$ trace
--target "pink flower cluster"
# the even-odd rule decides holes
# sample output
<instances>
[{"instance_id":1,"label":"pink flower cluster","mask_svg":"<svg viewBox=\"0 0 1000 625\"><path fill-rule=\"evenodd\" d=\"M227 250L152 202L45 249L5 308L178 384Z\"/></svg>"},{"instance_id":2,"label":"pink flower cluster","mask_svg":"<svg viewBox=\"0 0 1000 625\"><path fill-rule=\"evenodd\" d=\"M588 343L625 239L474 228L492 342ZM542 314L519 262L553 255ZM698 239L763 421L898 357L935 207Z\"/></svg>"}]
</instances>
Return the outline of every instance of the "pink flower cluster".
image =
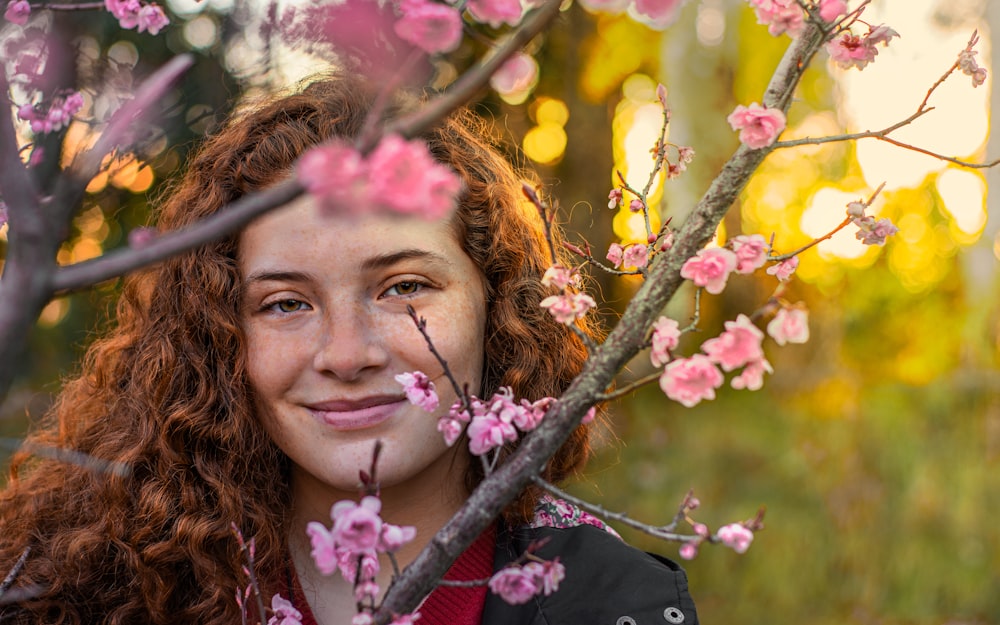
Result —
<instances>
[{"instance_id":1,"label":"pink flower cluster","mask_svg":"<svg viewBox=\"0 0 1000 625\"><path fill-rule=\"evenodd\" d=\"M302 615L294 606L291 602L285 599L276 593L272 598L271 607L272 614L268 620L267 625L301 625Z\"/></svg>"},{"instance_id":2,"label":"pink flower cluster","mask_svg":"<svg viewBox=\"0 0 1000 625\"><path fill-rule=\"evenodd\" d=\"M17 115L19 119L29 122L32 132L38 134L54 132L59 130L66 126L72 118L82 107L84 103L83 97L80 92L74 92L66 96L54 98L48 105L47 110L43 107L30 104L25 104L18 108Z\"/></svg>"},{"instance_id":3,"label":"pink flower cluster","mask_svg":"<svg viewBox=\"0 0 1000 625\"><path fill-rule=\"evenodd\" d=\"M740 105L726 118L733 130L739 130L739 141L751 149L758 149L772 145L786 126L786 119L784 114L780 109L768 108L753 102L749 107Z\"/></svg>"},{"instance_id":4,"label":"pink flower cluster","mask_svg":"<svg viewBox=\"0 0 1000 625\"><path fill-rule=\"evenodd\" d=\"M985 83L987 75L987 70L979 65L975 57L977 52L970 49L965 49L959 55L958 66L961 71L972 78L973 86L978 87Z\"/></svg>"},{"instance_id":5,"label":"pink flower cluster","mask_svg":"<svg viewBox=\"0 0 1000 625\"><path fill-rule=\"evenodd\" d=\"M378 497L366 496L358 503L347 500L336 502L331 509L332 528L328 529L319 522L309 522L306 530L311 542L312 549L311 554L318 571L327 576L338 570L347 582L356 585L356 592L369 597L377 596L379 589L374 580L379 570L378 553L395 551L415 537L415 528L408 526L398 526L386 523L380 518L381 502ZM360 575L358 569L359 561L361 566Z\"/></svg>"},{"instance_id":6,"label":"pink flower cluster","mask_svg":"<svg viewBox=\"0 0 1000 625\"><path fill-rule=\"evenodd\" d=\"M861 70L874 60L878 53L877 44L888 45L892 38L899 37L898 33L890 27L883 25L869 27L868 32L863 36L858 36L848 31L842 33L826 44L826 48L832 59L839 66L844 69L856 68Z\"/></svg>"},{"instance_id":7,"label":"pink flower cluster","mask_svg":"<svg viewBox=\"0 0 1000 625\"><path fill-rule=\"evenodd\" d=\"M401 16L394 24L394 30L400 38L416 46L429 54L448 52L458 47L462 37L462 19L459 10L454 7L428 0L404 0L398 5Z\"/></svg>"},{"instance_id":8,"label":"pink flower cluster","mask_svg":"<svg viewBox=\"0 0 1000 625\"><path fill-rule=\"evenodd\" d=\"M503 64L490 78L490 85L496 92L503 96L511 97L527 93L534 87L538 79L539 67L533 56L520 52L516 52L509 58Z\"/></svg>"},{"instance_id":9,"label":"pink flower cluster","mask_svg":"<svg viewBox=\"0 0 1000 625\"><path fill-rule=\"evenodd\" d=\"M541 301L539 305L544 308L548 309L549 313L560 323L571 325L577 320L585 316L588 311L596 305L595 299L585 293L564 293L566 294L548 296Z\"/></svg>"},{"instance_id":10,"label":"pink flower cluster","mask_svg":"<svg viewBox=\"0 0 1000 625\"><path fill-rule=\"evenodd\" d=\"M680 274L683 278L690 280L697 286L705 288L710 294L719 294L724 290L729 274L736 269L738 262L736 254L726 248L707 248L699 251L696 256L689 258L682 266Z\"/></svg>"},{"instance_id":11,"label":"pink flower cluster","mask_svg":"<svg viewBox=\"0 0 1000 625\"><path fill-rule=\"evenodd\" d=\"M472 412L471 421L468 426L469 448L474 455L482 455L493 449L501 447L507 442L512 442L518 439L518 431L529 432L538 426L546 412L555 400L551 398L543 398L534 402L523 399L516 403L510 387L503 387L489 400L484 402L474 398L472 402Z\"/></svg>"},{"instance_id":12,"label":"pink flower cluster","mask_svg":"<svg viewBox=\"0 0 1000 625\"><path fill-rule=\"evenodd\" d=\"M456 198L462 186L460 178L448 167L435 161L424 142L417 140L408 141L397 135L390 135L383 138L375 149L366 157L344 142L334 142L311 149L300 159L297 170L298 179L308 191L316 196L326 210L360 213L374 205L387 211L433 219L446 217L454 210Z\"/></svg>"},{"instance_id":13,"label":"pink flower cluster","mask_svg":"<svg viewBox=\"0 0 1000 625\"><path fill-rule=\"evenodd\" d=\"M725 545L735 550L736 552L741 554L747 551L754 537L753 532L743 524L739 523L733 523L723 526L718 530L717 535L720 541Z\"/></svg>"},{"instance_id":14,"label":"pink flower cluster","mask_svg":"<svg viewBox=\"0 0 1000 625\"><path fill-rule=\"evenodd\" d=\"M898 232L898 228L887 218L878 219L864 214L865 204L858 202L853 202L848 205L848 213L853 224L860 228L855 237L866 245L884 245L886 238Z\"/></svg>"},{"instance_id":15,"label":"pink flower cluster","mask_svg":"<svg viewBox=\"0 0 1000 625\"><path fill-rule=\"evenodd\" d=\"M773 319L768 323L767 332L779 346L788 343L805 343L809 340L808 312L803 308L783 308L778 311Z\"/></svg>"},{"instance_id":16,"label":"pink flower cluster","mask_svg":"<svg viewBox=\"0 0 1000 625\"><path fill-rule=\"evenodd\" d=\"M705 353L668 362L660 378L660 387L669 398L691 408L701 401L715 399L715 391L725 382L722 370L728 372L743 367L742 371L731 380L731 387L738 389L758 390L762 386L764 373L774 372L765 357L761 345L764 335L746 315L740 314L735 321L726 321L724 332L717 337L704 341L700 349ZM654 347L652 356L654 365L669 360L670 356L665 350L658 351L656 345L656 330L654 330Z\"/></svg>"},{"instance_id":17,"label":"pink flower cluster","mask_svg":"<svg viewBox=\"0 0 1000 625\"><path fill-rule=\"evenodd\" d=\"M427 375L419 371L397 374L394 379L403 386L404 392L408 400L412 404L419 407L428 412L432 412L437 409L439 403L439 399L436 393L434 383L429 379Z\"/></svg>"},{"instance_id":18,"label":"pink flower cluster","mask_svg":"<svg viewBox=\"0 0 1000 625\"><path fill-rule=\"evenodd\" d=\"M567 268L558 263L549 267L546 271L541 280L542 284L546 286L552 286L561 290L570 285L578 285L580 281L580 276L577 268Z\"/></svg>"},{"instance_id":19,"label":"pink flower cluster","mask_svg":"<svg viewBox=\"0 0 1000 625\"><path fill-rule=\"evenodd\" d=\"M170 22L161 7L155 4L142 4L137 0L105 0L105 8L118 20L121 27L125 29L136 29L139 33L148 32L153 35L157 34Z\"/></svg>"},{"instance_id":20,"label":"pink flower cluster","mask_svg":"<svg viewBox=\"0 0 1000 625\"><path fill-rule=\"evenodd\" d=\"M753 7L759 24L767 25L770 35L777 36L786 33L793 37L799 35L804 26L805 15L802 9L795 0L748 0L749 4Z\"/></svg>"},{"instance_id":21,"label":"pink flower cluster","mask_svg":"<svg viewBox=\"0 0 1000 625\"><path fill-rule=\"evenodd\" d=\"M647 266L649 258L649 251L646 244L632 244L627 246L623 246L618 243L612 243L609 248L606 258L617 268L623 265L630 266L640 269Z\"/></svg>"},{"instance_id":22,"label":"pink flower cluster","mask_svg":"<svg viewBox=\"0 0 1000 625\"><path fill-rule=\"evenodd\" d=\"M681 335L678 322L665 316L661 316L654 324L651 340L652 343L650 356L652 364L657 367L662 366L669 362L671 358L670 351L677 347Z\"/></svg>"},{"instance_id":23,"label":"pink flower cluster","mask_svg":"<svg viewBox=\"0 0 1000 625\"><path fill-rule=\"evenodd\" d=\"M557 558L552 561L532 561L522 565L509 566L500 570L491 577L488 583L489 589L509 604L518 605L526 603L539 593L547 596L557 591L559 584L565 577L565 568Z\"/></svg>"},{"instance_id":24,"label":"pink flower cluster","mask_svg":"<svg viewBox=\"0 0 1000 625\"><path fill-rule=\"evenodd\" d=\"M23 25L27 23L31 10L30 3L26 0L10 0L5 10L4 18L11 23L19 25Z\"/></svg>"},{"instance_id":25,"label":"pink flower cluster","mask_svg":"<svg viewBox=\"0 0 1000 625\"><path fill-rule=\"evenodd\" d=\"M766 274L773 275L780 281L788 281L799 265L799 260L797 256L793 256L777 263L766 269Z\"/></svg>"}]
</instances>

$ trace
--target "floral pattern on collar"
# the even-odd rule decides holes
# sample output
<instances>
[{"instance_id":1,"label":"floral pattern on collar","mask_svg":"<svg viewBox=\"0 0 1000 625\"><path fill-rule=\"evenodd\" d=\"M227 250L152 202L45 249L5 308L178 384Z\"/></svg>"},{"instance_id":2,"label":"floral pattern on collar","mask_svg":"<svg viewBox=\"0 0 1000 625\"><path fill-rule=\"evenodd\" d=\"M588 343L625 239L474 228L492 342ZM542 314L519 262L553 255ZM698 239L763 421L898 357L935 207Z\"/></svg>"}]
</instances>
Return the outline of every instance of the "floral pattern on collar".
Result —
<instances>
[{"instance_id":1,"label":"floral pattern on collar","mask_svg":"<svg viewBox=\"0 0 1000 625\"><path fill-rule=\"evenodd\" d=\"M595 516L576 506L564 500L555 498L547 494L543 494L535 508L533 520L527 525L532 528L549 527L562 529L585 525L592 525L607 532L621 539L620 535L606 523Z\"/></svg>"}]
</instances>

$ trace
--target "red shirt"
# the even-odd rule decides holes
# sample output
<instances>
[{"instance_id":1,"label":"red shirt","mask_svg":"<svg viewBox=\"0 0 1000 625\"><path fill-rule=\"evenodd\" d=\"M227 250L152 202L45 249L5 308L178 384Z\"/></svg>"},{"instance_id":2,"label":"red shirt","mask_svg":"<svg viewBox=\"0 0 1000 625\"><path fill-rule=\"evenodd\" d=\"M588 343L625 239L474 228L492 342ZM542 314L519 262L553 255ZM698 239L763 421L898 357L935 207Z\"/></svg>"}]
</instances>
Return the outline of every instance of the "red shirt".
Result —
<instances>
[{"instance_id":1,"label":"red shirt","mask_svg":"<svg viewBox=\"0 0 1000 625\"><path fill-rule=\"evenodd\" d=\"M486 584L472 587L439 586L430 594L419 608L419 625L479 625L481 620L488 590ZM452 565L444 576L445 580L462 581L485 580L492 576L495 550L495 527L491 525ZM290 567L291 600L296 609L302 614L301 625L318 625L305 597L294 567Z\"/></svg>"}]
</instances>

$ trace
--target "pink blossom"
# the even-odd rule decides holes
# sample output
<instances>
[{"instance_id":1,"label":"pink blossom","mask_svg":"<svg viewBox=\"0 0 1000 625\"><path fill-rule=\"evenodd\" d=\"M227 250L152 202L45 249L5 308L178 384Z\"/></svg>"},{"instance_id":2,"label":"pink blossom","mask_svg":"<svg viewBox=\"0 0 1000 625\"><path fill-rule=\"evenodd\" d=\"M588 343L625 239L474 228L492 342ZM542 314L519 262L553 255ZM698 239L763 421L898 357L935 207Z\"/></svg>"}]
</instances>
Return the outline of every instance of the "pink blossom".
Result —
<instances>
[{"instance_id":1,"label":"pink blossom","mask_svg":"<svg viewBox=\"0 0 1000 625\"><path fill-rule=\"evenodd\" d=\"M349 583L353 584L356 579L374 579L380 568L377 556L373 553L365 553L361 555L361 569L359 577L358 568L359 554L346 548L338 547L336 551L337 557L337 565L343 579Z\"/></svg>"},{"instance_id":2,"label":"pink blossom","mask_svg":"<svg viewBox=\"0 0 1000 625\"><path fill-rule=\"evenodd\" d=\"M877 44L887 46L892 39L900 36L895 30L885 25L871 27L864 37L859 37L849 32L842 33L827 44L826 48L831 57L841 68L848 69L855 67L860 70L873 61L878 53Z\"/></svg>"},{"instance_id":3,"label":"pink blossom","mask_svg":"<svg viewBox=\"0 0 1000 625\"><path fill-rule=\"evenodd\" d=\"M590 308L596 306L596 302L588 295L584 293L569 293L569 294L549 296L540 302L540 306L549 310L557 322L569 325L584 316Z\"/></svg>"},{"instance_id":4,"label":"pink blossom","mask_svg":"<svg viewBox=\"0 0 1000 625\"><path fill-rule=\"evenodd\" d=\"M780 346L789 343L805 343L809 339L808 314L806 310L801 308L781 308L767 326L767 332Z\"/></svg>"},{"instance_id":5,"label":"pink blossom","mask_svg":"<svg viewBox=\"0 0 1000 625\"><path fill-rule=\"evenodd\" d=\"M530 402L525 399L521 399L521 404L524 410L514 415L513 423L516 427L523 432L527 432L536 428L540 423L549 409L556 400L551 397L544 397L534 402Z\"/></svg>"},{"instance_id":6,"label":"pink blossom","mask_svg":"<svg viewBox=\"0 0 1000 625\"><path fill-rule=\"evenodd\" d=\"M450 447L458 439L471 417L467 411L462 409L463 403L459 400L454 403L450 408L448 414L439 418L437 425L437 430L443 434L446 444Z\"/></svg>"},{"instance_id":7,"label":"pink blossom","mask_svg":"<svg viewBox=\"0 0 1000 625\"><path fill-rule=\"evenodd\" d=\"M753 235L741 235L734 237L732 241L733 249L737 257L737 265L735 271L741 274L750 274L765 264L768 253L768 245L766 239L761 235L755 234Z\"/></svg>"},{"instance_id":8,"label":"pink blossom","mask_svg":"<svg viewBox=\"0 0 1000 625\"><path fill-rule=\"evenodd\" d=\"M698 555L698 543L694 541L686 542L679 548L679 554L682 559L688 560L692 560Z\"/></svg>"},{"instance_id":9,"label":"pink blossom","mask_svg":"<svg viewBox=\"0 0 1000 625\"><path fill-rule=\"evenodd\" d=\"M297 178L306 190L320 199L322 207L327 210L338 209L356 212L368 204L367 165L359 152L344 142L333 142L308 150L300 159L297 166Z\"/></svg>"},{"instance_id":10,"label":"pink blossom","mask_svg":"<svg viewBox=\"0 0 1000 625\"><path fill-rule=\"evenodd\" d=\"M334 523L331 533L336 545L356 554L373 552L378 544L382 526L382 521L378 514L381 507L381 502L378 497L370 496L362 497L360 504L346 499L335 503L330 513Z\"/></svg>"},{"instance_id":11,"label":"pink blossom","mask_svg":"<svg viewBox=\"0 0 1000 625\"><path fill-rule=\"evenodd\" d=\"M31 8L28 0L11 0L9 1L4 14L4 18L13 24L22 25L26 24L30 16Z\"/></svg>"},{"instance_id":12,"label":"pink blossom","mask_svg":"<svg viewBox=\"0 0 1000 625\"><path fill-rule=\"evenodd\" d=\"M539 584L541 593L545 596L549 596L558 590L559 584L565 577L565 569L564 565L560 563L557 556L554 560L542 562L532 562L524 566L526 570L530 568L531 572L536 576L536 580Z\"/></svg>"},{"instance_id":13,"label":"pink blossom","mask_svg":"<svg viewBox=\"0 0 1000 625\"><path fill-rule=\"evenodd\" d=\"M856 234L856 238L866 245L883 245L887 237L892 235L898 232L898 228L887 218L880 219L876 221L873 217L868 216L854 219L851 221L860 228Z\"/></svg>"},{"instance_id":14,"label":"pink blossom","mask_svg":"<svg viewBox=\"0 0 1000 625\"><path fill-rule=\"evenodd\" d=\"M629 210L634 213L642 212L645 207L644 203L638 198L635 198L630 201L629 206Z\"/></svg>"},{"instance_id":15,"label":"pink blossom","mask_svg":"<svg viewBox=\"0 0 1000 625\"><path fill-rule=\"evenodd\" d=\"M727 119L733 129L739 131L739 141L751 149L758 149L772 145L785 127L786 123L785 114L779 109L767 108L753 102L749 107L738 105L734 111Z\"/></svg>"},{"instance_id":16,"label":"pink blossom","mask_svg":"<svg viewBox=\"0 0 1000 625\"><path fill-rule=\"evenodd\" d=\"M770 275L774 275L780 281L787 281L795 271L799 264L799 260L797 256L793 256L786 259L767 268L766 273Z\"/></svg>"},{"instance_id":17,"label":"pink blossom","mask_svg":"<svg viewBox=\"0 0 1000 625\"><path fill-rule=\"evenodd\" d=\"M657 98L661 105L665 110L668 109L668 91L666 87L662 83L658 83L656 90Z\"/></svg>"},{"instance_id":18,"label":"pink blossom","mask_svg":"<svg viewBox=\"0 0 1000 625\"><path fill-rule=\"evenodd\" d=\"M608 208L612 209L616 208L621 201L623 197L623 193L621 189L614 188L609 192L608 199L609 199Z\"/></svg>"},{"instance_id":19,"label":"pink blossom","mask_svg":"<svg viewBox=\"0 0 1000 625\"><path fill-rule=\"evenodd\" d=\"M494 448L501 447L505 442L517 440L517 432L511 421L504 421L501 416L492 412L474 416L468 427L469 447L472 454L477 455L482 455Z\"/></svg>"},{"instance_id":20,"label":"pink blossom","mask_svg":"<svg viewBox=\"0 0 1000 625\"><path fill-rule=\"evenodd\" d=\"M138 227L130 230L127 236L128 245L134 249L138 249L146 246L156 238L157 234L156 228L144 227Z\"/></svg>"},{"instance_id":21,"label":"pink blossom","mask_svg":"<svg viewBox=\"0 0 1000 625\"><path fill-rule=\"evenodd\" d=\"M333 535L321 524L317 522L309 522L306 529L312 546L311 555L318 570L324 575L330 575L339 567L339 561L334 542Z\"/></svg>"},{"instance_id":22,"label":"pink blossom","mask_svg":"<svg viewBox=\"0 0 1000 625\"><path fill-rule=\"evenodd\" d=\"M623 257L623 261L624 265L638 268L642 268L646 266L648 261L648 250L646 245L642 244L633 244L625 249Z\"/></svg>"},{"instance_id":23,"label":"pink blossom","mask_svg":"<svg viewBox=\"0 0 1000 625\"><path fill-rule=\"evenodd\" d=\"M394 379L402 385L407 398L411 404L419 407L428 412L432 412L437 409L439 402L439 398L435 391L435 385L425 374L419 371L397 374Z\"/></svg>"},{"instance_id":24,"label":"pink blossom","mask_svg":"<svg viewBox=\"0 0 1000 625\"><path fill-rule=\"evenodd\" d=\"M804 13L794 0L748 0L753 7L759 24L768 25L768 31L774 37L786 32L791 36L797 36L801 31L804 25Z\"/></svg>"},{"instance_id":25,"label":"pink blossom","mask_svg":"<svg viewBox=\"0 0 1000 625\"><path fill-rule=\"evenodd\" d=\"M606 257L612 263L615 268L619 267L623 261L624 257L624 247L618 243L612 243L609 247Z\"/></svg>"},{"instance_id":26,"label":"pink blossom","mask_svg":"<svg viewBox=\"0 0 1000 625\"><path fill-rule=\"evenodd\" d=\"M664 393L671 399L678 402L687 407L692 407L704 399L710 400L715 398L715 390L721 386L724 379L722 374L708 356L701 354L695 354L689 358L676 360L667 364L660 378L660 386Z\"/></svg>"},{"instance_id":27,"label":"pink blossom","mask_svg":"<svg viewBox=\"0 0 1000 625\"><path fill-rule=\"evenodd\" d=\"M568 269L557 263L549 267L546 271L541 280L542 284L546 286L553 286L561 291L569 285L578 282L578 275L574 270Z\"/></svg>"},{"instance_id":28,"label":"pink blossom","mask_svg":"<svg viewBox=\"0 0 1000 625\"><path fill-rule=\"evenodd\" d=\"M130 29L135 28L138 24L138 14L142 4L137 0L105 0L105 8L119 21L119 25L125 29Z\"/></svg>"},{"instance_id":29,"label":"pink blossom","mask_svg":"<svg viewBox=\"0 0 1000 625\"><path fill-rule=\"evenodd\" d=\"M139 11L137 17L137 33L148 32L152 35L157 35L163 28L169 24L169 20L166 16L162 8L154 4L149 4L142 7Z\"/></svg>"},{"instance_id":30,"label":"pink blossom","mask_svg":"<svg viewBox=\"0 0 1000 625\"><path fill-rule=\"evenodd\" d=\"M408 141L394 134L383 138L367 159L369 196L382 205L398 213L418 215L430 219L444 218L454 210L457 195L461 188L461 181L450 168L434 160L424 142L419 140Z\"/></svg>"},{"instance_id":31,"label":"pink blossom","mask_svg":"<svg viewBox=\"0 0 1000 625\"><path fill-rule=\"evenodd\" d=\"M719 295L724 289L729 275L736 267L738 260L735 254L729 250L722 248L707 248L699 251L696 256L688 259L681 268L680 274L683 278L692 280L696 286L703 287L710 293Z\"/></svg>"},{"instance_id":32,"label":"pink blossom","mask_svg":"<svg viewBox=\"0 0 1000 625\"><path fill-rule=\"evenodd\" d=\"M979 65L975 58L977 52L970 49L965 49L959 55L958 65L963 73L972 77L973 86L978 87L985 83L987 75L987 70Z\"/></svg>"},{"instance_id":33,"label":"pink blossom","mask_svg":"<svg viewBox=\"0 0 1000 625\"><path fill-rule=\"evenodd\" d=\"M395 615L389 625L414 625L415 621L419 620L422 616L417 612L414 613Z\"/></svg>"},{"instance_id":34,"label":"pink blossom","mask_svg":"<svg viewBox=\"0 0 1000 625\"><path fill-rule=\"evenodd\" d=\"M747 363L763 358L761 343L764 335L745 314L740 314L735 321L725 321L725 330L720 336L705 341L701 348L709 357L712 361L720 365L724 371L731 371Z\"/></svg>"},{"instance_id":35,"label":"pink blossom","mask_svg":"<svg viewBox=\"0 0 1000 625\"><path fill-rule=\"evenodd\" d=\"M700 523L695 523L691 526L694 533L704 538L708 538L709 532L708 527L704 524Z\"/></svg>"},{"instance_id":36,"label":"pink blossom","mask_svg":"<svg viewBox=\"0 0 1000 625\"><path fill-rule=\"evenodd\" d=\"M520 0L468 0L466 7L471 15L477 22L486 23L495 28L499 28L504 22L515 27L521 20L523 11Z\"/></svg>"},{"instance_id":37,"label":"pink blossom","mask_svg":"<svg viewBox=\"0 0 1000 625\"><path fill-rule=\"evenodd\" d=\"M356 584L354 588L354 594L355 602L360 603L364 602L367 600L372 600L378 596L380 589L377 583L370 579L366 579Z\"/></svg>"},{"instance_id":38,"label":"pink blossom","mask_svg":"<svg viewBox=\"0 0 1000 625\"><path fill-rule=\"evenodd\" d=\"M297 610L291 602L283 598L279 594L275 594L272 598L271 606L272 614L268 621L268 625L301 625L302 614Z\"/></svg>"},{"instance_id":39,"label":"pink blossom","mask_svg":"<svg viewBox=\"0 0 1000 625\"><path fill-rule=\"evenodd\" d=\"M753 532L740 523L733 523L720 528L717 533L719 540L725 545L732 548L738 553L745 553L749 547L754 537Z\"/></svg>"},{"instance_id":40,"label":"pink blossom","mask_svg":"<svg viewBox=\"0 0 1000 625\"><path fill-rule=\"evenodd\" d=\"M874 46L867 45L864 39L849 32L843 32L825 45L831 59L844 69L856 68L863 69L869 63L873 61L878 52Z\"/></svg>"},{"instance_id":41,"label":"pink blossom","mask_svg":"<svg viewBox=\"0 0 1000 625\"><path fill-rule=\"evenodd\" d=\"M647 18L659 27L664 27L674 21L680 8L687 0L634 0L634 6L636 13Z\"/></svg>"},{"instance_id":42,"label":"pink blossom","mask_svg":"<svg viewBox=\"0 0 1000 625\"><path fill-rule=\"evenodd\" d=\"M581 425L586 425L591 423L595 420L596 416L596 407L590 407L581 420Z\"/></svg>"},{"instance_id":43,"label":"pink blossom","mask_svg":"<svg viewBox=\"0 0 1000 625\"><path fill-rule=\"evenodd\" d=\"M374 619L371 613L365 612L361 612L354 615L351 621L351 625L374 625Z\"/></svg>"},{"instance_id":44,"label":"pink blossom","mask_svg":"<svg viewBox=\"0 0 1000 625\"><path fill-rule=\"evenodd\" d=\"M764 373L773 373L773 369L768 361L762 357L761 359L749 362L744 368L742 372L731 380L731 384L732 388L739 390L745 389L753 391L759 390L763 384L763 377Z\"/></svg>"},{"instance_id":45,"label":"pink blossom","mask_svg":"<svg viewBox=\"0 0 1000 625\"><path fill-rule=\"evenodd\" d=\"M503 96L514 96L526 93L537 83L539 67L534 58L530 55L520 52L516 52L509 58L503 64L490 78L490 85L496 92Z\"/></svg>"},{"instance_id":46,"label":"pink blossom","mask_svg":"<svg viewBox=\"0 0 1000 625\"><path fill-rule=\"evenodd\" d=\"M827 22L832 22L847 13L848 9L846 0L820 0L819 5L819 14L822 19Z\"/></svg>"},{"instance_id":47,"label":"pink blossom","mask_svg":"<svg viewBox=\"0 0 1000 625\"><path fill-rule=\"evenodd\" d=\"M388 552L393 552L399 549L403 545L413 540L416 534L416 529L412 526L399 526L387 523L383 523L382 529L379 541L379 551Z\"/></svg>"},{"instance_id":48,"label":"pink blossom","mask_svg":"<svg viewBox=\"0 0 1000 625\"><path fill-rule=\"evenodd\" d=\"M668 231L663 234L660 242L659 249L662 251L666 251L672 248L674 241L674 235L673 231Z\"/></svg>"},{"instance_id":49,"label":"pink blossom","mask_svg":"<svg viewBox=\"0 0 1000 625\"><path fill-rule=\"evenodd\" d=\"M460 12L455 8L444 4L423 0L406 0L399 5L403 16L394 23L394 31L402 39L414 45L429 54L434 54L452 51L460 44L462 36L462 21Z\"/></svg>"},{"instance_id":50,"label":"pink blossom","mask_svg":"<svg viewBox=\"0 0 1000 625\"><path fill-rule=\"evenodd\" d=\"M527 603L540 591L540 580L534 571L518 566L508 566L496 572L490 579L488 583L490 590L501 597L508 604L517 605Z\"/></svg>"},{"instance_id":51,"label":"pink blossom","mask_svg":"<svg viewBox=\"0 0 1000 625\"><path fill-rule=\"evenodd\" d=\"M654 366L661 366L669 362L671 357L669 351L677 347L680 336L679 325L677 321L662 315L653 325L652 342L652 347L650 355L651 361Z\"/></svg>"}]
</instances>

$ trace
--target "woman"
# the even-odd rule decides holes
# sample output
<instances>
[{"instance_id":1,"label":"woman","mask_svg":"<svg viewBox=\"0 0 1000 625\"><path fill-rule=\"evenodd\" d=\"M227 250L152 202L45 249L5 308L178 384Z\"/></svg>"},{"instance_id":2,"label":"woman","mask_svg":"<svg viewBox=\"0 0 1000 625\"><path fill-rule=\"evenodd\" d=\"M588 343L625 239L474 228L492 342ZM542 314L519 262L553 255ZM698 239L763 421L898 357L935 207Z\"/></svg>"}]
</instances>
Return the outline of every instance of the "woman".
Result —
<instances>
[{"instance_id":1,"label":"woman","mask_svg":"<svg viewBox=\"0 0 1000 625\"><path fill-rule=\"evenodd\" d=\"M0 498L0 563L11 563L31 548L14 587L34 597L0 607L1 623L239 623L242 615L234 597L247 583L232 524L256 541L256 569L264 593L289 595L306 622L347 623L355 610L351 588L336 577L319 575L311 560L304 527L311 521L328 522L331 503L358 495L358 470L368 468L375 439L385 444L378 466L383 519L417 527L417 538L396 555L404 566L482 478L482 464L470 460L466 445L447 446L435 428L436 419L405 402L395 375L421 369L438 381L441 415L455 399L407 312L408 304L427 320L427 329L458 379L483 398L508 385L517 399L559 396L582 366L586 352L580 340L537 305L549 292L539 280L550 261L539 217L521 196L519 177L480 136L481 124L468 113L458 113L424 136L434 157L459 173L464 185L457 212L448 223L380 216L320 217L308 196L253 223L245 232L127 278L118 307L117 328L90 348L79 376L69 382L32 442L67 448L131 467L126 476L18 456L12 461L10 484ZM525 605L509 606L480 589L440 587L422 605L423 622L497 623L643 621L629 609L651 610L659 621L696 623L682 570L640 553L594 526L566 529L538 528L539 492L529 488L448 573L475 580L519 556L530 542L545 535L545 557L560 557L568 573L560 591ZM283 180L304 151L331 137L357 137L374 97L370 85L338 77L238 115L204 145L161 208L159 229L183 228L240 197ZM589 428L582 426L547 465L544 478L557 483L583 466ZM618 616L596 617L606 608Z\"/></svg>"}]
</instances>

